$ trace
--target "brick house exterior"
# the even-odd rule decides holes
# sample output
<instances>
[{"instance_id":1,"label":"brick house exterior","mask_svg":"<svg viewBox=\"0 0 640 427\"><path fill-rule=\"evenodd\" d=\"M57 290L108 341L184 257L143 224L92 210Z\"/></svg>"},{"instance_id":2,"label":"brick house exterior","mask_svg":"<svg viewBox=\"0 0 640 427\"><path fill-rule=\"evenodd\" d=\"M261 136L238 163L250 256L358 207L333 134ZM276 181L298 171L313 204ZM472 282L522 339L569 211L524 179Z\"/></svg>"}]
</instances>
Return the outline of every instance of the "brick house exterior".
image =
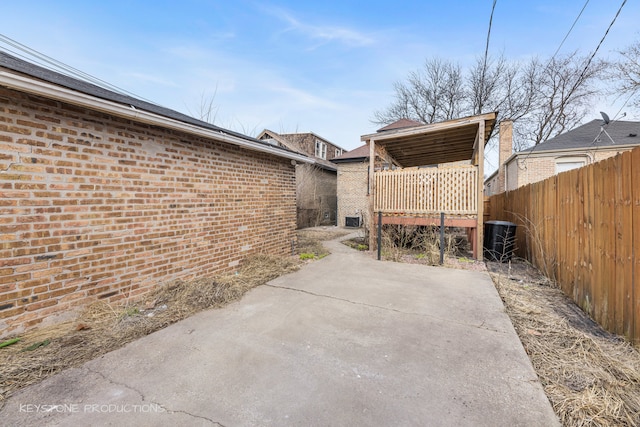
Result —
<instances>
[{"instance_id":1,"label":"brick house exterior","mask_svg":"<svg viewBox=\"0 0 640 427\"><path fill-rule=\"evenodd\" d=\"M335 157L331 161L337 165L337 226L346 226L346 217L358 217L361 226L369 225L369 155L369 145L365 144L355 149ZM414 127L423 125L422 123L408 119L401 119L377 130L378 133Z\"/></svg>"},{"instance_id":2,"label":"brick house exterior","mask_svg":"<svg viewBox=\"0 0 640 427\"><path fill-rule=\"evenodd\" d=\"M593 120L579 127L550 139L532 148L513 154L511 122L507 121L500 124L499 159L499 168L485 180L485 195L488 196L505 191L509 191L528 184L546 179L558 173L600 161L622 152L630 150L640 145L640 122L626 121L617 121L604 125L602 120Z\"/></svg>"},{"instance_id":3,"label":"brick house exterior","mask_svg":"<svg viewBox=\"0 0 640 427\"><path fill-rule=\"evenodd\" d=\"M265 129L257 138L304 154L314 159L314 163L300 164L296 166L297 208L297 227L301 228L324 225L335 225L337 208L337 187L336 166L328 160L347 151L312 132L306 133L299 133L281 134ZM324 154L324 158L320 156Z\"/></svg>"},{"instance_id":4,"label":"brick house exterior","mask_svg":"<svg viewBox=\"0 0 640 427\"><path fill-rule=\"evenodd\" d=\"M369 224L369 146L366 144L332 160L337 166L337 226L346 226L345 217L358 217L361 225Z\"/></svg>"},{"instance_id":5,"label":"brick house exterior","mask_svg":"<svg viewBox=\"0 0 640 427\"><path fill-rule=\"evenodd\" d=\"M0 53L0 338L41 325L66 321L87 305L100 299L109 302L139 298L158 285L177 279L188 279L232 271L248 255L256 253L288 254L295 236L295 170L292 162L309 161L306 157L196 120L176 112L82 82Z\"/></svg>"}]
</instances>

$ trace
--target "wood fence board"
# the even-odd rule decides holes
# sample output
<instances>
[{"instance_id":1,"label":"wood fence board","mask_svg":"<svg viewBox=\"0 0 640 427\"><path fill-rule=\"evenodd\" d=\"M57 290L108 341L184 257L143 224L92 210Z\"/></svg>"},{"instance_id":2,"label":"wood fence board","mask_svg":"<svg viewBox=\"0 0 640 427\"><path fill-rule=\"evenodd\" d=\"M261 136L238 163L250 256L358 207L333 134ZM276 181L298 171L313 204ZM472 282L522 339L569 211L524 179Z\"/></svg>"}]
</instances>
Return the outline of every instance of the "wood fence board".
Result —
<instances>
[{"instance_id":1,"label":"wood fence board","mask_svg":"<svg viewBox=\"0 0 640 427\"><path fill-rule=\"evenodd\" d=\"M607 237L605 241L605 246L606 266L603 272L605 276L603 286L606 290L607 294L607 313L609 329L621 335L622 331L618 329L617 317L617 312L623 309L620 306L622 302L618 301L619 289L617 288L618 280L616 276L618 271L616 263L616 193L617 181L619 181L618 170L618 162L619 156L607 159L608 166L605 172L607 176L602 178L605 180L605 188L606 202L605 221L607 225Z\"/></svg>"},{"instance_id":2,"label":"wood fence board","mask_svg":"<svg viewBox=\"0 0 640 427\"><path fill-rule=\"evenodd\" d=\"M616 283L615 288L615 321L617 333L630 337L631 321L632 316L629 310L628 304L633 271L632 258L633 249L631 236L627 234L632 226L631 189L631 152L616 156L615 163L617 179L615 181L616 186L615 197L615 233L616 239L614 243L615 249L615 279Z\"/></svg>"},{"instance_id":3,"label":"wood fence board","mask_svg":"<svg viewBox=\"0 0 640 427\"><path fill-rule=\"evenodd\" d=\"M603 225L605 233L604 243L603 247L604 251L604 265L602 273L602 281L601 286L606 299L606 324L608 329L612 331L616 331L615 313L616 311L616 297L617 291L615 288L616 282L615 244L616 240L615 213L616 169L615 158L611 158L604 161L605 168L603 177L604 187L604 199L605 203L603 211Z\"/></svg>"},{"instance_id":4,"label":"wood fence board","mask_svg":"<svg viewBox=\"0 0 640 427\"><path fill-rule=\"evenodd\" d=\"M580 244L582 209L580 191L580 169L571 170L570 188L568 189L572 196L570 215L569 219L572 229L571 239L570 241L572 253L570 258L572 262L571 267L571 287L570 292L566 295L573 295L579 286L580 268L580 253L582 252Z\"/></svg>"},{"instance_id":5,"label":"wood fence board","mask_svg":"<svg viewBox=\"0 0 640 427\"><path fill-rule=\"evenodd\" d=\"M558 273L558 267L556 252L558 236L558 230L556 221L557 215L557 176L547 182L547 191L545 194L545 204L549 207L543 206L540 207L540 215L544 218L545 230L544 249L545 263L553 269L554 275L553 277L557 277Z\"/></svg>"},{"instance_id":6,"label":"wood fence board","mask_svg":"<svg viewBox=\"0 0 640 427\"><path fill-rule=\"evenodd\" d=\"M591 276L588 271L588 266L590 262L590 248L588 235L590 200L589 201L588 176L589 168L579 168L577 171L577 196L579 205L577 239L579 251L578 252L578 264L576 280L576 285L574 286L573 293L570 295L581 307L584 302L587 292L591 285Z\"/></svg>"},{"instance_id":7,"label":"wood fence board","mask_svg":"<svg viewBox=\"0 0 640 427\"><path fill-rule=\"evenodd\" d=\"M569 279L572 252L570 243L571 235L568 218L573 201L571 191L566 191L570 186L570 172L557 175L557 180L559 191L557 197L558 208L557 210L558 214L555 218L555 226L557 234L557 245L558 259L556 259L557 269L557 280L564 293L570 295L572 292L573 281Z\"/></svg>"},{"instance_id":8,"label":"wood fence board","mask_svg":"<svg viewBox=\"0 0 640 427\"><path fill-rule=\"evenodd\" d=\"M596 250L596 231L594 215L596 208L594 181L595 167L591 166L586 171L586 180L585 197L587 207L586 211L587 217L587 223L585 235L585 239L587 240L588 256L585 266L586 273L589 278L588 285L585 289L585 295L583 300L578 302L581 307L593 318L594 314L593 306L594 296L596 292L596 279L594 269L597 257Z\"/></svg>"},{"instance_id":9,"label":"wood fence board","mask_svg":"<svg viewBox=\"0 0 640 427\"><path fill-rule=\"evenodd\" d=\"M631 328L630 335L635 345L640 345L640 150L634 149L631 153L631 186L632 222L630 234L632 238L632 264L633 266L630 290Z\"/></svg>"},{"instance_id":10,"label":"wood fence board","mask_svg":"<svg viewBox=\"0 0 640 427\"><path fill-rule=\"evenodd\" d=\"M593 299L591 303L593 315L594 319L607 328L605 314L607 310L606 305L608 302L602 288L604 259L604 239L606 235L604 231L603 218L603 213L605 201L603 193L604 193L603 171L604 165L597 162L594 166L594 211L593 215L594 221L594 231L593 235L594 247L594 255L593 262L594 276Z\"/></svg>"}]
</instances>

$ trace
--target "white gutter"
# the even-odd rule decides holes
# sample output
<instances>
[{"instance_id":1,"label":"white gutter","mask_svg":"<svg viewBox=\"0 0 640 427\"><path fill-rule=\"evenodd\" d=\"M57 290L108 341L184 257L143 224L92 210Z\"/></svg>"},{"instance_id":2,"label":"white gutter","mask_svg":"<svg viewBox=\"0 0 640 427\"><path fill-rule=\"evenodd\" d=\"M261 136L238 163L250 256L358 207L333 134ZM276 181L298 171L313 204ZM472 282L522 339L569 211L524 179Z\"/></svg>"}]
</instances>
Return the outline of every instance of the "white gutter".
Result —
<instances>
[{"instance_id":1,"label":"white gutter","mask_svg":"<svg viewBox=\"0 0 640 427\"><path fill-rule=\"evenodd\" d=\"M273 147L244 139L218 131L208 129L135 108L89 95L63 87L45 82L17 75L0 70L0 86L46 97L143 123L149 124L183 132L235 145L249 150L261 152L305 163L314 163L313 159L303 155L278 149Z\"/></svg>"}]
</instances>

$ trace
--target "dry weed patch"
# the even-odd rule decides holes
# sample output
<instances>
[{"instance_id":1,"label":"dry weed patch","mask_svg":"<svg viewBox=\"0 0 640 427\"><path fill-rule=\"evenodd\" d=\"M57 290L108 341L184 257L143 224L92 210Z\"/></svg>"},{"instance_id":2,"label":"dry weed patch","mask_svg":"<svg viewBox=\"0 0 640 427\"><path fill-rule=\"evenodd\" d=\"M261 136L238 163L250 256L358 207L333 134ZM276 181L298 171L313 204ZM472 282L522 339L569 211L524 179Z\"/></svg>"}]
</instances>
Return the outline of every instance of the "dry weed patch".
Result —
<instances>
[{"instance_id":1,"label":"dry weed patch","mask_svg":"<svg viewBox=\"0 0 640 427\"><path fill-rule=\"evenodd\" d=\"M546 393L556 413L564 426L640 426L640 352L621 338L605 331L588 317L567 297L548 280L527 263L515 262L510 264L488 263L488 267L511 320L537 372Z\"/></svg>"},{"instance_id":2,"label":"dry weed patch","mask_svg":"<svg viewBox=\"0 0 640 427\"><path fill-rule=\"evenodd\" d=\"M281 275L297 270L301 264L294 258L265 255L258 255L247 258L236 273L212 278L201 278L189 281L176 281L160 287L147 296L145 300L118 306L100 302L93 303L74 321L36 330L22 335L19 342L0 350L0 409L8 397L18 389L39 381L57 372L80 364L125 345L134 340L185 318L204 309L223 306L238 299L251 288L265 283Z\"/></svg>"}]
</instances>

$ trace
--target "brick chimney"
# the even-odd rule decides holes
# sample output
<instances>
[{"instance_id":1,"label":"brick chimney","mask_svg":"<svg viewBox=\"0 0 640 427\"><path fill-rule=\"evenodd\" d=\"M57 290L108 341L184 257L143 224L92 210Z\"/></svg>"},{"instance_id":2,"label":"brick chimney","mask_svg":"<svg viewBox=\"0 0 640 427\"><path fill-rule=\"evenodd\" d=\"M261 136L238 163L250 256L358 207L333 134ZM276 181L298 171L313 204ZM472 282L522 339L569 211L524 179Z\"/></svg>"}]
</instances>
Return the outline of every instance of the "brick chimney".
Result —
<instances>
[{"instance_id":1,"label":"brick chimney","mask_svg":"<svg viewBox=\"0 0 640 427\"><path fill-rule=\"evenodd\" d=\"M506 162L513 152L513 121L507 119L500 122L499 137L499 157L498 161L499 165L498 170L498 187L497 191L498 193L506 191Z\"/></svg>"}]
</instances>

